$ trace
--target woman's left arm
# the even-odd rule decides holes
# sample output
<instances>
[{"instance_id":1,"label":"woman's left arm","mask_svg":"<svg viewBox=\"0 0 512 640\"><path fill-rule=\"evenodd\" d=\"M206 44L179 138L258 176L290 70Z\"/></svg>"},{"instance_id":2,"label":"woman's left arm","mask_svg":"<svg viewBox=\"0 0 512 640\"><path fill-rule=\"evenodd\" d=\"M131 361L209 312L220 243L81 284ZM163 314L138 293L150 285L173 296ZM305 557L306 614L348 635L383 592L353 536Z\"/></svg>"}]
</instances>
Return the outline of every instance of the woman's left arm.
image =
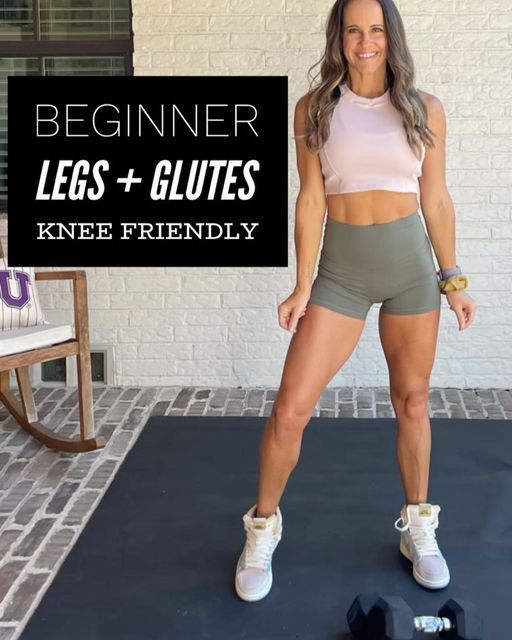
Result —
<instances>
[{"instance_id":1,"label":"woman's left arm","mask_svg":"<svg viewBox=\"0 0 512 640\"><path fill-rule=\"evenodd\" d=\"M456 266L455 245L455 216L454 207L446 185L445 172L446 161L445 157L446 119L442 102L436 97L421 91L420 93L428 111L428 125L434 136L434 149L426 146L424 159L422 167L422 174L419 179L420 189L420 203L428 234L440 269L445 269ZM459 325L459 330L464 330L473 322L476 309L476 303L463 289L445 293L451 311L455 312Z\"/></svg>"}]
</instances>

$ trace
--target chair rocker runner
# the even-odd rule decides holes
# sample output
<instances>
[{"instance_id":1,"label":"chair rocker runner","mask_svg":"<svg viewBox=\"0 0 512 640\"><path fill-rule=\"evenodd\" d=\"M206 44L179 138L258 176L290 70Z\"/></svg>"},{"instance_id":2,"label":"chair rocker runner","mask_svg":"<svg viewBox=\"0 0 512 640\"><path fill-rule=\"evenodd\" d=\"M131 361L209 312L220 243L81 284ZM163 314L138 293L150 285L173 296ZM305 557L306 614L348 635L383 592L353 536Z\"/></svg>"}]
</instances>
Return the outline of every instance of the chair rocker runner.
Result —
<instances>
[{"instance_id":1,"label":"chair rocker runner","mask_svg":"<svg viewBox=\"0 0 512 640\"><path fill-rule=\"evenodd\" d=\"M94 423L88 317L86 272L81 270L71 271L35 272L35 280L72 280L73 290L74 328L68 325L53 325L48 323L0 331L0 399L18 423L38 440L47 446L60 451L75 452L91 451L105 446L107 440L102 436L94 437ZM29 365L74 355L77 359L78 386L77 390L80 420L80 437L72 438L58 435L39 422L29 375ZM20 402L10 390L9 373L10 369L14 369L19 390Z\"/></svg>"}]
</instances>

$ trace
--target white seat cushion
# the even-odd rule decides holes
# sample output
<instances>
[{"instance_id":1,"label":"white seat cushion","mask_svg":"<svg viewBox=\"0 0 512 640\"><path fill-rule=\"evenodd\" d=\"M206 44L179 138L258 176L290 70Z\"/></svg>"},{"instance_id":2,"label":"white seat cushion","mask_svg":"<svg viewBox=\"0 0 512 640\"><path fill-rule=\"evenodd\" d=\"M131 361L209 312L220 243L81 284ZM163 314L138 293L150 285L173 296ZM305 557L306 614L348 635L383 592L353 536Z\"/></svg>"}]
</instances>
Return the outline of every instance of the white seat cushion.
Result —
<instances>
[{"instance_id":1,"label":"white seat cushion","mask_svg":"<svg viewBox=\"0 0 512 640\"><path fill-rule=\"evenodd\" d=\"M10 355L27 351L60 343L70 339L74 338L74 328L70 325L59 325L45 324L28 327L0 331L0 356Z\"/></svg>"}]
</instances>

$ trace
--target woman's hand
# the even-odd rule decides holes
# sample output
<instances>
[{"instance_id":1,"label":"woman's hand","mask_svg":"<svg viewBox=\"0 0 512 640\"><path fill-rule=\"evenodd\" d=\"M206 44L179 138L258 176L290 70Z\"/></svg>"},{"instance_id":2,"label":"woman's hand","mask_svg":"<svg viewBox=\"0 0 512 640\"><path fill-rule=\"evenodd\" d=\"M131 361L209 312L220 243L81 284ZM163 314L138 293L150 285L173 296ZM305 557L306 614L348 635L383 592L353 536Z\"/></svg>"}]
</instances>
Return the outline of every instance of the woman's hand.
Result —
<instances>
[{"instance_id":1,"label":"woman's hand","mask_svg":"<svg viewBox=\"0 0 512 640\"><path fill-rule=\"evenodd\" d=\"M446 296L450 309L455 312L459 325L459 331L463 330L469 326L473 321L476 310L476 304L472 298L463 290L447 291Z\"/></svg>"},{"instance_id":2,"label":"woman's hand","mask_svg":"<svg viewBox=\"0 0 512 640\"><path fill-rule=\"evenodd\" d=\"M306 306L311 294L311 290L299 289L296 287L290 296L278 306L278 317L279 325L284 329L291 331L295 334L298 321L301 317L305 315L307 307Z\"/></svg>"}]
</instances>

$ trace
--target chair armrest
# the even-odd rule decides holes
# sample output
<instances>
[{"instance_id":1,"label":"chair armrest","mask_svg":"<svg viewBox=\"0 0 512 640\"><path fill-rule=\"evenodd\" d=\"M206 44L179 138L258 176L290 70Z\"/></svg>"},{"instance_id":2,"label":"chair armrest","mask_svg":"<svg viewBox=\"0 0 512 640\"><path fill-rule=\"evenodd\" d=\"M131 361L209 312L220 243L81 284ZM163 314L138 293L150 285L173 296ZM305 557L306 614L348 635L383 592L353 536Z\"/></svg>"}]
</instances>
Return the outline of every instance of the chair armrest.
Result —
<instances>
[{"instance_id":1,"label":"chair armrest","mask_svg":"<svg viewBox=\"0 0 512 640\"><path fill-rule=\"evenodd\" d=\"M35 280L79 280L86 279L86 272L82 270L74 270L72 271L43 271L35 272Z\"/></svg>"}]
</instances>

